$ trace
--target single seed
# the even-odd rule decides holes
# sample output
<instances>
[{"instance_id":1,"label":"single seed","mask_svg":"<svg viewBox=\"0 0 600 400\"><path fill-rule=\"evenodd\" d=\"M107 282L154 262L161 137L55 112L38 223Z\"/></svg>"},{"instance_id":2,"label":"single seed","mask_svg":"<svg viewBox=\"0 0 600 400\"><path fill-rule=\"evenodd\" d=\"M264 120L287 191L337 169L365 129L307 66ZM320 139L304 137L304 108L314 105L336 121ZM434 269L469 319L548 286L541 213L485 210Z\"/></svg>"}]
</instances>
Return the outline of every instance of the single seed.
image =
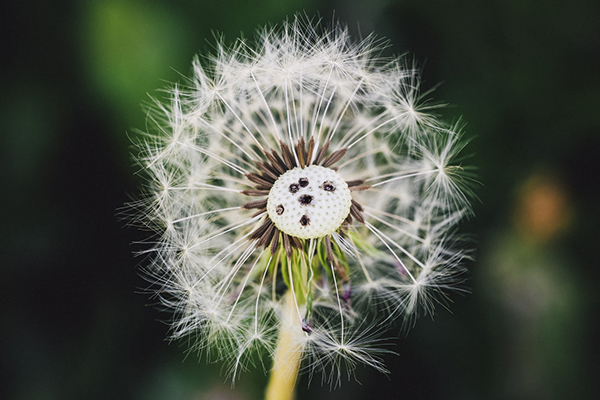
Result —
<instances>
[{"instance_id":1,"label":"single seed","mask_svg":"<svg viewBox=\"0 0 600 400\"><path fill-rule=\"evenodd\" d=\"M332 264L333 264L334 260L334 256L331 243L330 237L328 234L325 238L324 243L325 241L326 255L327 261Z\"/></svg>"},{"instance_id":2,"label":"single seed","mask_svg":"<svg viewBox=\"0 0 600 400\"><path fill-rule=\"evenodd\" d=\"M266 208L266 206L268 201L267 199L263 199L261 200L257 200L249 202L243 205L242 208L247 209L261 209Z\"/></svg>"},{"instance_id":3,"label":"single seed","mask_svg":"<svg viewBox=\"0 0 600 400\"><path fill-rule=\"evenodd\" d=\"M269 194L269 190L259 190L251 189L247 189L240 192L241 193L248 196L266 196Z\"/></svg>"},{"instance_id":4,"label":"single seed","mask_svg":"<svg viewBox=\"0 0 600 400\"><path fill-rule=\"evenodd\" d=\"M347 184L349 188L352 187L358 186L363 184L366 181L363 179L358 179L356 180L346 181Z\"/></svg>"},{"instance_id":5,"label":"single seed","mask_svg":"<svg viewBox=\"0 0 600 400\"><path fill-rule=\"evenodd\" d=\"M336 187L329 181L327 181L322 184L322 189L329 192L332 192L336 190Z\"/></svg>"},{"instance_id":6,"label":"single seed","mask_svg":"<svg viewBox=\"0 0 600 400\"><path fill-rule=\"evenodd\" d=\"M288 260L291 259L292 249L290 242L290 238L292 238L287 234L283 233L282 236L283 243L283 247L288 258Z\"/></svg>"},{"instance_id":7,"label":"single seed","mask_svg":"<svg viewBox=\"0 0 600 400\"><path fill-rule=\"evenodd\" d=\"M300 203L300 204L304 205L308 205L312 202L313 198L313 196L309 195L303 195L298 199Z\"/></svg>"},{"instance_id":8,"label":"single seed","mask_svg":"<svg viewBox=\"0 0 600 400\"><path fill-rule=\"evenodd\" d=\"M300 224L303 226L311 225L310 224L310 219L307 215L303 215L300 220Z\"/></svg>"},{"instance_id":9,"label":"single seed","mask_svg":"<svg viewBox=\"0 0 600 400\"><path fill-rule=\"evenodd\" d=\"M338 161L344 156L348 149L344 148L336 151L330 154L321 164L325 167L329 167L336 163Z\"/></svg>"},{"instance_id":10,"label":"single seed","mask_svg":"<svg viewBox=\"0 0 600 400\"><path fill-rule=\"evenodd\" d=\"M282 215L285 210L283 204L282 206L281 204L276 207L276 211L277 215Z\"/></svg>"},{"instance_id":11,"label":"single seed","mask_svg":"<svg viewBox=\"0 0 600 400\"><path fill-rule=\"evenodd\" d=\"M308 186L309 182L310 181L306 178L300 178L298 184L299 182L300 187L301 187L305 188L304 187Z\"/></svg>"},{"instance_id":12,"label":"single seed","mask_svg":"<svg viewBox=\"0 0 600 400\"><path fill-rule=\"evenodd\" d=\"M285 162L286 166L288 169L292 169L295 165L294 159L292 154L288 146L280 141L280 146L284 162Z\"/></svg>"},{"instance_id":13,"label":"single seed","mask_svg":"<svg viewBox=\"0 0 600 400\"><path fill-rule=\"evenodd\" d=\"M298 184L294 183L289 186L289 191L292 193L296 193L298 192L300 188Z\"/></svg>"},{"instance_id":14,"label":"single seed","mask_svg":"<svg viewBox=\"0 0 600 400\"><path fill-rule=\"evenodd\" d=\"M291 245L297 249L301 250L303 249L303 245L299 238L298 238L294 236L290 236L291 244Z\"/></svg>"}]
</instances>

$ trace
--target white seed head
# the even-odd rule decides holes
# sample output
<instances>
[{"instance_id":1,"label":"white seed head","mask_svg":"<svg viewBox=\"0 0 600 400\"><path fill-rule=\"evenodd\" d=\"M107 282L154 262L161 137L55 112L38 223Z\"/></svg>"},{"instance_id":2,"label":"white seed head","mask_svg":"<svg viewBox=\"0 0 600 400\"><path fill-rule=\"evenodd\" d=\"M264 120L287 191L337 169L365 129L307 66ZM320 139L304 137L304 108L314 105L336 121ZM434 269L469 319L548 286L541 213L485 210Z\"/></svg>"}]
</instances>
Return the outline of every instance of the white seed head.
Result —
<instances>
[{"instance_id":1,"label":"white seed head","mask_svg":"<svg viewBox=\"0 0 600 400\"><path fill-rule=\"evenodd\" d=\"M267 205L268 216L279 230L289 235L303 239L319 238L330 234L337 230L348 216L350 211L352 197L347 184L337 172L332 169L314 165L303 168L296 167L280 176L274 184L269 193Z\"/></svg>"},{"instance_id":2,"label":"white seed head","mask_svg":"<svg viewBox=\"0 0 600 400\"><path fill-rule=\"evenodd\" d=\"M381 42L372 37L353 42L344 26L327 27L297 16L279 27L262 30L256 41L241 40L229 47L217 42L215 55L195 59L192 76L183 88L173 87L168 100L158 100L149 109L151 132L143 136L138 161L149 178L145 198L133 205L137 215L134 221L155 231L151 247L143 252L150 260L145 270L164 306L173 310L172 337L191 337L197 349L229 362L233 377L248 365L271 365L255 357L274 355L281 326L295 326L299 337L298 350L311 373L316 367L331 372L332 379L339 379L338 366L345 365L352 370L358 361L384 371L377 348L378 334L395 319L411 322L415 314L431 312L436 301L446 302L446 291L455 289L469 252L456 227L465 216L470 216L468 164L464 166L460 152L464 147L460 127L440 121L427 91L421 93L418 70L404 56L393 60L380 58ZM286 292L294 295L294 325L289 324L285 312Z\"/></svg>"}]
</instances>

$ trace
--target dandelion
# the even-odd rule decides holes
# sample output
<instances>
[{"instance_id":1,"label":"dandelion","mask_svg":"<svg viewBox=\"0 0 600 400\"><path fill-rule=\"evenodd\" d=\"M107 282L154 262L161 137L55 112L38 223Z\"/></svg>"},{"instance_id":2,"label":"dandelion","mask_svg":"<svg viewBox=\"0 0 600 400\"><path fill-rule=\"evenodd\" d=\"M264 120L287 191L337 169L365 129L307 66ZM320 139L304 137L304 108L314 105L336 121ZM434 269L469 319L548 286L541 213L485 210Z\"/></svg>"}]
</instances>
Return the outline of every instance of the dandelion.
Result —
<instances>
[{"instance_id":1,"label":"dandelion","mask_svg":"<svg viewBox=\"0 0 600 400\"><path fill-rule=\"evenodd\" d=\"M155 128L141 144L138 160L150 180L138 219L156 232L154 244L146 251L151 262L146 270L163 305L173 310L172 336L193 338L193 348L225 362L233 379L248 365L273 366L267 397L283 399L291 397L299 369L312 374L320 370L333 386L340 382L343 364L350 375L359 362L384 372L382 331L397 320L405 321L422 312L432 312L435 304L447 302L448 290L456 290L466 253L455 226L470 212L467 170L459 162L464 143L458 126L441 123L433 113L437 106L427 103L420 91L418 71L402 58L385 60L376 56L381 47L372 37L355 43L340 25L318 34L319 25L296 18L278 28L262 30L254 46L241 39L229 48L219 42L215 55L193 62L193 76L184 86L171 89L168 103L154 102L148 117Z\"/></svg>"}]
</instances>

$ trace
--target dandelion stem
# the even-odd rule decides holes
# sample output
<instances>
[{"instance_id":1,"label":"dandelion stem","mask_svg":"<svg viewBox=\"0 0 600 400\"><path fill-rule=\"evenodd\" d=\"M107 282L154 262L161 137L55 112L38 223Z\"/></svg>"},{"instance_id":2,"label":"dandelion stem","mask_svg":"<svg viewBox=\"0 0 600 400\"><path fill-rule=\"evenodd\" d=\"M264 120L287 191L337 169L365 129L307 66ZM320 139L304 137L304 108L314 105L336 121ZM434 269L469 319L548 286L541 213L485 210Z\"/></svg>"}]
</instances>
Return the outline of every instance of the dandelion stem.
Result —
<instances>
[{"instance_id":1,"label":"dandelion stem","mask_svg":"<svg viewBox=\"0 0 600 400\"><path fill-rule=\"evenodd\" d=\"M274 356L274 362L266 392L265 400L293 400L295 397L295 386L299 370L302 354L302 333L301 321L297 318L296 302L291 290L286 293L284 303L284 307L278 341Z\"/></svg>"}]
</instances>

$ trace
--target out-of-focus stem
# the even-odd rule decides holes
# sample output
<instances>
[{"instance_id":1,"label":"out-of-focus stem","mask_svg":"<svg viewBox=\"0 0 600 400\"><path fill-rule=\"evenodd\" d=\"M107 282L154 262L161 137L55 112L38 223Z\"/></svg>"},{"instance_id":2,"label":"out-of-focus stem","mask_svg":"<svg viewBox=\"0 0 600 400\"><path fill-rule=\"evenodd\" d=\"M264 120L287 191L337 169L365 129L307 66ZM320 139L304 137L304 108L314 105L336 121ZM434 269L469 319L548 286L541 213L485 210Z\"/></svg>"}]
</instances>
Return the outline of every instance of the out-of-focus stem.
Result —
<instances>
[{"instance_id":1,"label":"out-of-focus stem","mask_svg":"<svg viewBox=\"0 0 600 400\"><path fill-rule=\"evenodd\" d=\"M285 296L285 308L274 358L273 367L271 371L269 381L266 392L265 400L293 400L295 397L295 387L302 356L302 350L301 335L303 334L301 324L292 291L290 289Z\"/></svg>"}]
</instances>

